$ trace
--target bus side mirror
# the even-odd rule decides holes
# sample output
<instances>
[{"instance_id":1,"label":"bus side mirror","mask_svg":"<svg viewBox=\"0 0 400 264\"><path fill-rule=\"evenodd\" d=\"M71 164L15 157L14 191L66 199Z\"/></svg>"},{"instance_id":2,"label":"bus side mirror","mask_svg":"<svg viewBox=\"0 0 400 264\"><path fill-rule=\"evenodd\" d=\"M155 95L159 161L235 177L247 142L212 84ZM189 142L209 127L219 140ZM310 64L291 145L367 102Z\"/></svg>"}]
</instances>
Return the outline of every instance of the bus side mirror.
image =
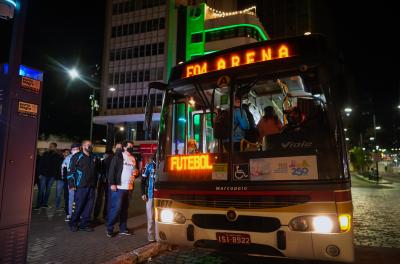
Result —
<instances>
[{"instance_id":1,"label":"bus side mirror","mask_svg":"<svg viewBox=\"0 0 400 264\"><path fill-rule=\"evenodd\" d=\"M145 138L146 140L150 140L152 136L151 134L152 130L152 117L153 113L154 105L155 102L152 101L150 95L151 90L154 89L162 91L166 91L167 85L167 84L159 82L151 82L148 87L148 91L145 109L145 113L144 120L143 130L145 133Z\"/></svg>"}]
</instances>

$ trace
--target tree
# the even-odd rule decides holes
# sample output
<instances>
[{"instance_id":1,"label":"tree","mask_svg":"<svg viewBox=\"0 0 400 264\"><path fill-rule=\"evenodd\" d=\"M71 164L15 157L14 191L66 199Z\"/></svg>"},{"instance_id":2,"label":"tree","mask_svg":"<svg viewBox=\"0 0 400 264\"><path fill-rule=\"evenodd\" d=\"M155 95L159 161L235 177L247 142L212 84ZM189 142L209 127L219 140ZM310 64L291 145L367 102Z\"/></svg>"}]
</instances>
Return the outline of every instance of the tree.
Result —
<instances>
[{"instance_id":1,"label":"tree","mask_svg":"<svg viewBox=\"0 0 400 264\"><path fill-rule=\"evenodd\" d=\"M362 148L358 147L353 147L350 151L350 161L353 165L353 166L358 172L362 173L366 171L367 166L371 164L372 162L371 157L369 152L362 150Z\"/></svg>"}]
</instances>

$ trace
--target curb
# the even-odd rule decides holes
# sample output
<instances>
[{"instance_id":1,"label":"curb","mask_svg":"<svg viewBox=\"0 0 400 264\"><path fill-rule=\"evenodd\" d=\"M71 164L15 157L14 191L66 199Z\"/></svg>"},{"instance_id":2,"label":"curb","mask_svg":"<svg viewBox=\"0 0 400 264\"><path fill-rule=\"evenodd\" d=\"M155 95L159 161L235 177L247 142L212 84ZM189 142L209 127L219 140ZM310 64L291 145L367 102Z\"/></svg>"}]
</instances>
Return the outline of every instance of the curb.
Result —
<instances>
[{"instance_id":1,"label":"curb","mask_svg":"<svg viewBox=\"0 0 400 264\"><path fill-rule=\"evenodd\" d=\"M163 243L155 242L150 243L144 246L116 257L109 261L102 263L105 264L132 264L141 263L148 260L150 258L155 256L168 249L169 249L170 245Z\"/></svg>"},{"instance_id":2,"label":"curb","mask_svg":"<svg viewBox=\"0 0 400 264\"><path fill-rule=\"evenodd\" d=\"M378 182L374 180L370 180L363 176L359 174L353 173L350 175L357 177L359 179L372 184L379 185L384 185L391 184L394 183L383 179L380 179Z\"/></svg>"}]
</instances>

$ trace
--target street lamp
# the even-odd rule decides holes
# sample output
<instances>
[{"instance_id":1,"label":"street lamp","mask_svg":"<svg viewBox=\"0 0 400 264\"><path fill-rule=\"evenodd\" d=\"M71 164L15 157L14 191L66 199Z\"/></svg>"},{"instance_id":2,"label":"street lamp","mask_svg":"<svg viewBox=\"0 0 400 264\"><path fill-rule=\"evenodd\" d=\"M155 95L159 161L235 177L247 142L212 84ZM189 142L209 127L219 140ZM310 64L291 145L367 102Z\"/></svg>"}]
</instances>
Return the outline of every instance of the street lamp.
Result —
<instances>
[{"instance_id":1,"label":"street lamp","mask_svg":"<svg viewBox=\"0 0 400 264\"><path fill-rule=\"evenodd\" d=\"M374 137L370 137L369 139L370 141L374 141L375 138Z\"/></svg>"},{"instance_id":2,"label":"street lamp","mask_svg":"<svg viewBox=\"0 0 400 264\"><path fill-rule=\"evenodd\" d=\"M75 79L80 77L80 75L78 71L74 68L73 69L69 69L68 72L69 75L71 79Z\"/></svg>"},{"instance_id":3,"label":"street lamp","mask_svg":"<svg viewBox=\"0 0 400 264\"><path fill-rule=\"evenodd\" d=\"M376 126L375 129L376 130L380 130L382 128L380 126Z\"/></svg>"},{"instance_id":4,"label":"street lamp","mask_svg":"<svg viewBox=\"0 0 400 264\"><path fill-rule=\"evenodd\" d=\"M93 124L94 110L98 110L99 108L99 106L97 101L95 98L95 91L96 87L93 86L88 83L87 81L83 80L85 84L89 85L92 89L92 95L91 93L89 97L91 109L90 129L90 133L89 138L91 142L92 140L93 128ZM68 73L71 79L73 80L78 78L81 79L80 76L80 74L76 68L73 68L68 70Z\"/></svg>"},{"instance_id":5,"label":"street lamp","mask_svg":"<svg viewBox=\"0 0 400 264\"><path fill-rule=\"evenodd\" d=\"M115 92L117 90L113 87L110 87L109 90L111 92Z\"/></svg>"},{"instance_id":6,"label":"street lamp","mask_svg":"<svg viewBox=\"0 0 400 264\"><path fill-rule=\"evenodd\" d=\"M352 112L352 108L348 107L347 107L344 109L345 113L351 113Z\"/></svg>"}]
</instances>

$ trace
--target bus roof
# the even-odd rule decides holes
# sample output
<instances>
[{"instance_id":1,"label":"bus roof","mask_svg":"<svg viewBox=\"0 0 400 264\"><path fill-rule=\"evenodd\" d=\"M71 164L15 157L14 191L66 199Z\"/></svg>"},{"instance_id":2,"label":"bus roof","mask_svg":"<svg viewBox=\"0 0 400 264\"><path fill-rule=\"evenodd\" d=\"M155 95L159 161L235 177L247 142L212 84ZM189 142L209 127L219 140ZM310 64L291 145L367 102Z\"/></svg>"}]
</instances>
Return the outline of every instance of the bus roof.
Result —
<instances>
[{"instance_id":1,"label":"bus roof","mask_svg":"<svg viewBox=\"0 0 400 264\"><path fill-rule=\"evenodd\" d=\"M271 40L258 42L231 48L202 56L176 66L172 70L169 82L171 83L205 75L212 73L219 73L220 75L240 69L244 69L250 66L269 64L272 62L287 62L299 59L320 57L325 49L325 41L324 37L318 34L283 39Z\"/></svg>"}]
</instances>

